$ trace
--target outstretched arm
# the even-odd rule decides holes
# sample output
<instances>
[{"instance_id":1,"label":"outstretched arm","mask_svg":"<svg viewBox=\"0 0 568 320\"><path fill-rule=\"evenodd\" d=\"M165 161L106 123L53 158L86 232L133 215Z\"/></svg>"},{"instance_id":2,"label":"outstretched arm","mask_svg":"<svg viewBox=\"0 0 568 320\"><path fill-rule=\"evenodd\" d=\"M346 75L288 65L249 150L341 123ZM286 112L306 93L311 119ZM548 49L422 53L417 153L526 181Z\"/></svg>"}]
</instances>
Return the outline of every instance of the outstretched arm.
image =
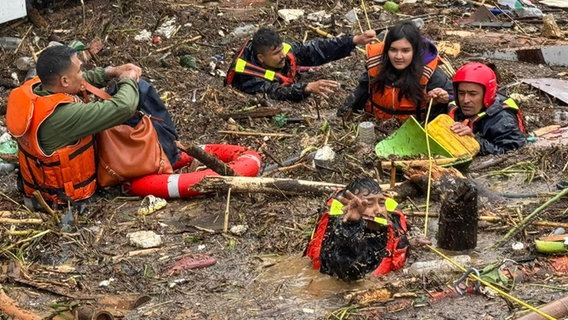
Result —
<instances>
[{"instance_id":1,"label":"outstretched arm","mask_svg":"<svg viewBox=\"0 0 568 320\"><path fill-rule=\"evenodd\" d=\"M304 66L317 66L349 56L356 45L362 45L368 43L377 37L374 30L368 30L363 33L355 36L347 35L339 37L324 39L320 38L309 41L306 43L296 42L292 44L292 51L298 61L298 64Z\"/></svg>"}]
</instances>

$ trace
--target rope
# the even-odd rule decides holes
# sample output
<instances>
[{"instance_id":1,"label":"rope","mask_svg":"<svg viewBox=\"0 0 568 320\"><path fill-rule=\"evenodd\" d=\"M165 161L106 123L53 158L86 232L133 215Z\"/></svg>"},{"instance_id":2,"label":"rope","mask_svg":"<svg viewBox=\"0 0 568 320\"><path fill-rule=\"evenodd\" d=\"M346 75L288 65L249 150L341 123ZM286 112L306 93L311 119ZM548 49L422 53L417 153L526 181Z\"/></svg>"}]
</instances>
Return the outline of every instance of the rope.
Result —
<instances>
[{"instance_id":1,"label":"rope","mask_svg":"<svg viewBox=\"0 0 568 320\"><path fill-rule=\"evenodd\" d=\"M473 274L469 274L469 277L480 282L485 286L490 288L502 296L510 300L519 304L528 309L537 313L543 317L550 320L555 320L557 319L549 315L537 308L528 304L525 302L511 295L496 287L490 283L482 279L476 275L472 273ZM449 262L462 271L464 272L468 271L465 268L438 250L431 246L427 245L428 248Z\"/></svg>"},{"instance_id":2,"label":"rope","mask_svg":"<svg viewBox=\"0 0 568 320\"><path fill-rule=\"evenodd\" d=\"M428 175L427 193L426 198L426 205L424 223L424 235L427 236L428 230L428 223L429 207L431 191L431 180L433 163L432 158L429 140L427 121L429 120L430 113L432 106L433 102L433 98L431 98L428 107L426 115L424 128L425 128L426 141L428 157L429 164Z\"/></svg>"},{"instance_id":3,"label":"rope","mask_svg":"<svg viewBox=\"0 0 568 320\"><path fill-rule=\"evenodd\" d=\"M365 17L367 22L368 28L369 30L373 29L371 27L370 21L368 17L366 8L364 0L361 0L361 5L364 12Z\"/></svg>"},{"instance_id":4,"label":"rope","mask_svg":"<svg viewBox=\"0 0 568 320\"><path fill-rule=\"evenodd\" d=\"M557 319L519 299L509 294L498 288L474 274L470 272L469 277L478 281L485 286L490 288L502 296L528 309L537 313L547 319L551 320L555 320ZM425 126L427 148L429 164L428 177L428 183L426 201L424 235L427 235L428 218L430 198L432 166L433 164L428 135L427 122L429 118L430 112L433 102L433 98L430 100L426 116ZM430 245L427 245L428 248L452 264L463 272L468 272L465 268L452 259Z\"/></svg>"}]
</instances>

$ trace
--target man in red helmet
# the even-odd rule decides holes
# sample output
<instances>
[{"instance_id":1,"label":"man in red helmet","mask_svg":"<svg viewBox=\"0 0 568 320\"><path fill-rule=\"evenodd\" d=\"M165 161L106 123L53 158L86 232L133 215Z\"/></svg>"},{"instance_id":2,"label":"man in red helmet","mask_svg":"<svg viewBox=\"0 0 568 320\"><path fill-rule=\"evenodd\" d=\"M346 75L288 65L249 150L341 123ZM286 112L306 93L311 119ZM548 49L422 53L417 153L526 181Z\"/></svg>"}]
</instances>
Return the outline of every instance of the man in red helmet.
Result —
<instances>
[{"instance_id":1,"label":"man in red helmet","mask_svg":"<svg viewBox=\"0 0 568 320\"><path fill-rule=\"evenodd\" d=\"M474 62L462 66L456 73L453 79L454 92L457 98L454 102L450 103L448 113L456 122L451 127L452 131L460 135L469 135L475 137L481 146L480 155L495 154L501 154L522 147L526 141L522 115L515 101L497 93L497 79L494 71L484 64Z\"/></svg>"}]
</instances>

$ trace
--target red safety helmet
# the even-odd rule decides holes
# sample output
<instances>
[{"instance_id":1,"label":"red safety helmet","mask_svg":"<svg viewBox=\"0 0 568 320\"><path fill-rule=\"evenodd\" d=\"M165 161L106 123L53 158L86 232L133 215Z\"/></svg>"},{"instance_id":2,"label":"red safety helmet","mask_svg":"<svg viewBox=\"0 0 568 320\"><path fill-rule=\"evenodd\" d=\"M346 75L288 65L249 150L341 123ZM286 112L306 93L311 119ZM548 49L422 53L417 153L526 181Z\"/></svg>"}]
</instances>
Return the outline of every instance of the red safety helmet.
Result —
<instances>
[{"instance_id":1,"label":"red safety helmet","mask_svg":"<svg viewBox=\"0 0 568 320\"><path fill-rule=\"evenodd\" d=\"M478 62L473 62L464 65L456 72L453 78L454 93L457 98L458 90L458 84L461 82L469 82L479 84L485 88L484 99L483 98L484 107L487 108L494 103L497 92L497 80L494 71L486 65ZM456 98L456 103L459 107L459 99Z\"/></svg>"}]
</instances>

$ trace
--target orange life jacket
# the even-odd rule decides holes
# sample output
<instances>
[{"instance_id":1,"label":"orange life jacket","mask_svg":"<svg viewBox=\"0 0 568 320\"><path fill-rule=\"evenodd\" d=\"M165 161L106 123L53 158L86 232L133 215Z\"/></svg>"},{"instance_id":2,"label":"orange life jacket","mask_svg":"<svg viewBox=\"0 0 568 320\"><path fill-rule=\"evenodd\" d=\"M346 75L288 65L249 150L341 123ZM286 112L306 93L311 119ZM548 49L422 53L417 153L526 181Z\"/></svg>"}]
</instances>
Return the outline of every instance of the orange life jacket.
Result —
<instances>
[{"instance_id":1,"label":"orange life jacket","mask_svg":"<svg viewBox=\"0 0 568 320\"><path fill-rule=\"evenodd\" d=\"M274 71L263 68L243 59L243 54L245 50L249 45L251 41L248 41L241 49L239 53L232 62L226 77L225 80L225 85L232 85L234 78L237 73L258 77L273 82L279 82L281 86L290 85L294 83L297 72L297 64L296 59L291 50L291 45L283 42L283 51L290 62L290 69L285 75Z\"/></svg>"},{"instance_id":2,"label":"orange life jacket","mask_svg":"<svg viewBox=\"0 0 568 320\"><path fill-rule=\"evenodd\" d=\"M389 213L399 217L400 222L400 226L395 224L389 223L387 225L387 243L385 249L389 256L384 257L379 265L372 273L374 275L383 275L403 267L406 260L408 250L408 246L406 246L399 248L399 244L402 236L406 234L407 226L406 219L403 213L399 209ZM325 212L318 222L306 250L306 254L312 261L313 268L317 270L321 269L321 262L320 258L321 248L325 234L328 228L330 212Z\"/></svg>"},{"instance_id":3,"label":"orange life jacket","mask_svg":"<svg viewBox=\"0 0 568 320\"><path fill-rule=\"evenodd\" d=\"M38 96L33 91L33 87L40 82L39 78L35 77L12 91L9 96L6 117L6 124L9 131L16 139L19 147L18 154L18 159L25 192L26 196L32 196L34 191L39 190L45 199L58 203L88 199L96 191L96 172L94 142L93 136L82 138L72 145L63 147L50 154L46 154L40 146L38 135L39 127L54 111L58 105L67 103L82 102L78 97L62 93L57 93L45 96Z\"/></svg>"},{"instance_id":4,"label":"orange life jacket","mask_svg":"<svg viewBox=\"0 0 568 320\"><path fill-rule=\"evenodd\" d=\"M385 86L384 91L380 92L376 90L375 86L371 84L373 79L380 73L380 67L383 57L384 43L375 43L367 44L366 49L367 57L366 66L368 71L369 81L369 91L370 97L365 106L366 112L373 114L379 119L389 119L396 116L400 121L406 120L410 115L414 115L418 119L424 119L426 113L427 99L423 99L422 104L419 108L411 101L405 97L399 97L400 88L389 86ZM423 89L424 97L426 97L426 86L438 65L439 57L437 57L424 66L420 84Z\"/></svg>"},{"instance_id":5,"label":"orange life jacket","mask_svg":"<svg viewBox=\"0 0 568 320\"><path fill-rule=\"evenodd\" d=\"M520 129L522 133L527 134L524 124L522 112L514 100L508 97L502 104L502 109L507 109L512 110L515 112L518 124ZM475 123L481 119L487 116L487 112L483 111L468 119L466 119L463 123L469 126L473 131ZM450 103L450 108L448 114L451 118L455 120L455 113L459 108L454 101Z\"/></svg>"}]
</instances>

